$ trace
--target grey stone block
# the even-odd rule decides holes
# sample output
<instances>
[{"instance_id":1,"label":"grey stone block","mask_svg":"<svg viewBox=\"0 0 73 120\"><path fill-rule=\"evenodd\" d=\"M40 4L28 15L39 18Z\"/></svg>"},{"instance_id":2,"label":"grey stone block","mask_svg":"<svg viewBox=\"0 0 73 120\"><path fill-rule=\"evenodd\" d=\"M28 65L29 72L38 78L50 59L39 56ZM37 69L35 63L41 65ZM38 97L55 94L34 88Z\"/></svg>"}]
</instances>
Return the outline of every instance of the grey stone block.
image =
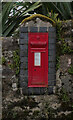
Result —
<instances>
[{"instance_id":1,"label":"grey stone block","mask_svg":"<svg viewBox=\"0 0 73 120\"><path fill-rule=\"evenodd\" d=\"M34 87L29 87L28 90L29 95L35 95L33 94L40 95L41 94L40 91L40 87L36 87L32 88Z\"/></svg>"},{"instance_id":2,"label":"grey stone block","mask_svg":"<svg viewBox=\"0 0 73 120\"><path fill-rule=\"evenodd\" d=\"M49 27L48 30L50 32L56 32L56 28L54 27Z\"/></svg>"},{"instance_id":3,"label":"grey stone block","mask_svg":"<svg viewBox=\"0 0 73 120\"><path fill-rule=\"evenodd\" d=\"M28 95L28 87L24 87L23 86L22 91L24 95Z\"/></svg>"},{"instance_id":4,"label":"grey stone block","mask_svg":"<svg viewBox=\"0 0 73 120\"><path fill-rule=\"evenodd\" d=\"M24 79L24 75L23 74L19 74L19 77L23 79Z\"/></svg>"},{"instance_id":5,"label":"grey stone block","mask_svg":"<svg viewBox=\"0 0 73 120\"><path fill-rule=\"evenodd\" d=\"M20 50L23 51L28 51L28 45L24 44L26 45L20 45Z\"/></svg>"},{"instance_id":6,"label":"grey stone block","mask_svg":"<svg viewBox=\"0 0 73 120\"><path fill-rule=\"evenodd\" d=\"M48 74L48 77L49 81L53 80L54 82L56 78L56 74L55 73L53 74Z\"/></svg>"},{"instance_id":7,"label":"grey stone block","mask_svg":"<svg viewBox=\"0 0 73 120\"><path fill-rule=\"evenodd\" d=\"M40 95L41 94L40 91L40 87L35 87L37 88L34 88L35 93L33 93L38 95L39 94Z\"/></svg>"},{"instance_id":8,"label":"grey stone block","mask_svg":"<svg viewBox=\"0 0 73 120\"><path fill-rule=\"evenodd\" d=\"M53 59L55 62L56 56L54 55L50 55L52 56L48 56L48 60L51 61Z\"/></svg>"},{"instance_id":9,"label":"grey stone block","mask_svg":"<svg viewBox=\"0 0 73 120\"><path fill-rule=\"evenodd\" d=\"M20 65L22 64L24 67L27 63L28 66L28 61L24 62L21 62Z\"/></svg>"},{"instance_id":10,"label":"grey stone block","mask_svg":"<svg viewBox=\"0 0 73 120\"><path fill-rule=\"evenodd\" d=\"M55 74L56 72L55 68L50 68L49 71L50 74Z\"/></svg>"},{"instance_id":11,"label":"grey stone block","mask_svg":"<svg viewBox=\"0 0 73 120\"><path fill-rule=\"evenodd\" d=\"M28 32L28 27L20 27L20 31L21 33L25 33Z\"/></svg>"},{"instance_id":12,"label":"grey stone block","mask_svg":"<svg viewBox=\"0 0 73 120\"><path fill-rule=\"evenodd\" d=\"M49 62L48 67L53 68L55 68L56 64L56 62Z\"/></svg>"},{"instance_id":13,"label":"grey stone block","mask_svg":"<svg viewBox=\"0 0 73 120\"><path fill-rule=\"evenodd\" d=\"M30 32L38 32L38 27L30 27Z\"/></svg>"},{"instance_id":14,"label":"grey stone block","mask_svg":"<svg viewBox=\"0 0 73 120\"><path fill-rule=\"evenodd\" d=\"M56 50L49 50L49 56L54 55L56 55Z\"/></svg>"},{"instance_id":15,"label":"grey stone block","mask_svg":"<svg viewBox=\"0 0 73 120\"><path fill-rule=\"evenodd\" d=\"M48 86L50 87L46 88L41 87L43 88L39 87L33 87L35 88L31 87L23 86L22 91L23 89L23 94L26 95L42 95L46 94L44 95L49 94L53 94L53 86ZM24 83L23 82L23 84L24 84ZM47 89L47 90L46 91L46 89Z\"/></svg>"},{"instance_id":16,"label":"grey stone block","mask_svg":"<svg viewBox=\"0 0 73 120\"><path fill-rule=\"evenodd\" d=\"M28 51L26 50L24 51L20 51L20 58L23 57L28 57Z\"/></svg>"},{"instance_id":17,"label":"grey stone block","mask_svg":"<svg viewBox=\"0 0 73 120\"><path fill-rule=\"evenodd\" d=\"M39 30L39 32L47 32L47 27L40 27Z\"/></svg>"},{"instance_id":18,"label":"grey stone block","mask_svg":"<svg viewBox=\"0 0 73 120\"><path fill-rule=\"evenodd\" d=\"M22 86L27 87L28 87L28 80L24 78L21 76L20 77L19 82L21 87L24 87Z\"/></svg>"},{"instance_id":19,"label":"grey stone block","mask_svg":"<svg viewBox=\"0 0 73 120\"><path fill-rule=\"evenodd\" d=\"M20 40L22 40L23 42L23 38L24 39L24 43L27 43L25 41L28 41L28 33L20 33ZM20 42L21 42L21 41L20 41Z\"/></svg>"},{"instance_id":20,"label":"grey stone block","mask_svg":"<svg viewBox=\"0 0 73 120\"><path fill-rule=\"evenodd\" d=\"M53 94L53 87L52 86L50 87L49 85L48 90L48 94Z\"/></svg>"},{"instance_id":21,"label":"grey stone block","mask_svg":"<svg viewBox=\"0 0 73 120\"><path fill-rule=\"evenodd\" d=\"M25 74L24 69L21 69L20 71L20 75L24 75Z\"/></svg>"},{"instance_id":22,"label":"grey stone block","mask_svg":"<svg viewBox=\"0 0 73 120\"><path fill-rule=\"evenodd\" d=\"M56 29L54 27L50 27L48 28L49 34L49 38L56 38Z\"/></svg>"},{"instance_id":23,"label":"grey stone block","mask_svg":"<svg viewBox=\"0 0 73 120\"><path fill-rule=\"evenodd\" d=\"M20 60L21 63L26 63L28 61L28 57L21 57Z\"/></svg>"},{"instance_id":24,"label":"grey stone block","mask_svg":"<svg viewBox=\"0 0 73 120\"><path fill-rule=\"evenodd\" d=\"M28 60L27 62L21 63L20 62L20 67L23 68L28 67Z\"/></svg>"},{"instance_id":25,"label":"grey stone block","mask_svg":"<svg viewBox=\"0 0 73 120\"><path fill-rule=\"evenodd\" d=\"M24 34L22 33L20 33L20 39L24 39ZM19 40L19 42L20 42L20 41Z\"/></svg>"},{"instance_id":26,"label":"grey stone block","mask_svg":"<svg viewBox=\"0 0 73 120\"><path fill-rule=\"evenodd\" d=\"M28 87L28 95L34 95L34 88L30 87L32 88Z\"/></svg>"},{"instance_id":27,"label":"grey stone block","mask_svg":"<svg viewBox=\"0 0 73 120\"><path fill-rule=\"evenodd\" d=\"M24 73L24 77L27 78L28 76L28 70L25 70Z\"/></svg>"},{"instance_id":28,"label":"grey stone block","mask_svg":"<svg viewBox=\"0 0 73 120\"><path fill-rule=\"evenodd\" d=\"M48 56L48 62L55 62L56 60L55 56Z\"/></svg>"},{"instance_id":29,"label":"grey stone block","mask_svg":"<svg viewBox=\"0 0 73 120\"><path fill-rule=\"evenodd\" d=\"M50 94L54 93L53 92L53 87L52 86L48 88L42 88L38 87L32 88L28 88L28 94L31 95L35 95L33 94L37 95Z\"/></svg>"},{"instance_id":30,"label":"grey stone block","mask_svg":"<svg viewBox=\"0 0 73 120\"><path fill-rule=\"evenodd\" d=\"M46 94L46 88L45 87L41 87L40 89L40 93L43 95Z\"/></svg>"},{"instance_id":31,"label":"grey stone block","mask_svg":"<svg viewBox=\"0 0 73 120\"><path fill-rule=\"evenodd\" d=\"M20 74L19 77L25 79L26 78L27 80L28 76L25 77L25 74L24 76L25 72L24 70L24 74ZM27 74L28 74L28 73L27 72Z\"/></svg>"},{"instance_id":32,"label":"grey stone block","mask_svg":"<svg viewBox=\"0 0 73 120\"><path fill-rule=\"evenodd\" d=\"M51 38L55 38L56 40L56 34L52 32L49 32L49 40Z\"/></svg>"},{"instance_id":33,"label":"grey stone block","mask_svg":"<svg viewBox=\"0 0 73 120\"><path fill-rule=\"evenodd\" d=\"M24 70L28 69L28 63L22 64L21 62L20 67L20 69L24 69Z\"/></svg>"},{"instance_id":34,"label":"grey stone block","mask_svg":"<svg viewBox=\"0 0 73 120\"><path fill-rule=\"evenodd\" d=\"M25 45L20 45L20 50L22 50L23 52Z\"/></svg>"},{"instance_id":35,"label":"grey stone block","mask_svg":"<svg viewBox=\"0 0 73 120\"><path fill-rule=\"evenodd\" d=\"M20 77L25 79L26 78L27 80L28 76L28 70L25 70L21 69L20 72Z\"/></svg>"},{"instance_id":36,"label":"grey stone block","mask_svg":"<svg viewBox=\"0 0 73 120\"><path fill-rule=\"evenodd\" d=\"M20 65L20 69L24 69L26 67L24 65Z\"/></svg>"},{"instance_id":37,"label":"grey stone block","mask_svg":"<svg viewBox=\"0 0 73 120\"><path fill-rule=\"evenodd\" d=\"M56 39L54 38L49 38L49 44L51 44L56 43Z\"/></svg>"},{"instance_id":38,"label":"grey stone block","mask_svg":"<svg viewBox=\"0 0 73 120\"><path fill-rule=\"evenodd\" d=\"M25 77L24 75L24 80L27 84L28 82L28 76Z\"/></svg>"},{"instance_id":39,"label":"grey stone block","mask_svg":"<svg viewBox=\"0 0 73 120\"><path fill-rule=\"evenodd\" d=\"M33 95L34 93L32 92L34 92L33 88L28 87L28 95Z\"/></svg>"},{"instance_id":40,"label":"grey stone block","mask_svg":"<svg viewBox=\"0 0 73 120\"><path fill-rule=\"evenodd\" d=\"M26 65L24 66L20 66L20 70L21 69L27 70L28 68L28 66Z\"/></svg>"},{"instance_id":41,"label":"grey stone block","mask_svg":"<svg viewBox=\"0 0 73 120\"><path fill-rule=\"evenodd\" d=\"M20 82L20 86L21 88L25 88L25 82Z\"/></svg>"},{"instance_id":42,"label":"grey stone block","mask_svg":"<svg viewBox=\"0 0 73 120\"><path fill-rule=\"evenodd\" d=\"M20 37L19 44L24 44L24 39L21 39Z\"/></svg>"},{"instance_id":43,"label":"grey stone block","mask_svg":"<svg viewBox=\"0 0 73 120\"><path fill-rule=\"evenodd\" d=\"M51 86L55 86L56 85L56 81L54 81L50 80L49 82L48 80L48 85Z\"/></svg>"},{"instance_id":44,"label":"grey stone block","mask_svg":"<svg viewBox=\"0 0 73 120\"><path fill-rule=\"evenodd\" d=\"M50 49L55 50L56 49L56 45L54 44L49 44L49 50L52 50Z\"/></svg>"},{"instance_id":45,"label":"grey stone block","mask_svg":"<svg viewBox=\"0 0 73 120\"><path fill-rule=\"evenodd\" d=\"M21 83L25 82L28 83L28 77L26 77L23 75L24 76L20 75L20 81Z\"/></svg>"},{"instance_id":46,"label":"grey stone block","mask_svg":"<svg viewBox=\"0 0 73 120\"><path fill-rule=\"evenodd\" d=\"M20 38L19 42L21 45L28 44L28 38L24 39L26 38Z\"/></svg>"}]
</instances>

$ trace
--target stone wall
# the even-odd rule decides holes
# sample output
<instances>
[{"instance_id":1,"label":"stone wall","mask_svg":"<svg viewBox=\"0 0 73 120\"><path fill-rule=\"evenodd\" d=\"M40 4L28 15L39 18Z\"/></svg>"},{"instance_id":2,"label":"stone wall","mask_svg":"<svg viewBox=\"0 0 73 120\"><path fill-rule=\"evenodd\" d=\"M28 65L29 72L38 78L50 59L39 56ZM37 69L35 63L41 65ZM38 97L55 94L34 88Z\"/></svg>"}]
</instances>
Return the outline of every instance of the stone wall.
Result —
<instances>
[{"instance_id":1,"label":"stone wall","mask_svg":"<svg viewBox=\"0 0 73 120\"><path fill-rule=\"evenodd\" d=\"M70 20L70 21L62 22L62 27L61 28L62 28L62 31L61 31L61 40L57 42L57 46L59 46L59 48L57 48L57 53L59 51L59 53L61 53L59 56L60 58L59 58L59 69L57 70L57 72L56 72L56 83L57 83L58 88L64 88L68 93L72 99L73 98L73 75L72 74L69 74L68 70L69 71L69 69L71 66L73 67L73 21ZM61 48L62 44L64 44L63 48L62 49L63 50L63 53L61 53L61 49L60 49L60 51L59 51L59 48ZM63 42L62 41L63 41Z\"/></svg>"},{"instance_id":2,"label":"stone wall","mask_svg":"<svg viewBox=\"0 0 73 120\"><path fill-rule=\"evenodd\" d=\"M18 48L19 50L18 39L16 40L10 37L9 38L5 37L7 38L3 38L2 41L2 64L3 62L2 69L2 79L3 83L2 87L3 91L3 97L7 96L8 94L12 95L11 94L15 86L15 89L17 89L18 82L18 78L17 78L15 73L15 69L13 69L9 66L13 64L13 52L17 50Z\"/></svg>"},{"instance_id":3,"label":"stone wall","mask_svg":"<svg viewBox=\"0 0 73 120\"><path fill-rule=\"evenodd\" d=\"M20 38L16 39L10 37L8 38L3 38L2 41L2 53L4 58L3 59L2 74L3 98L3 115L2 120L6 120L10 119L15 120L24 120L22 119L29 120L40 120L44 119L45 120L52 119L59 120L63 119L72 120L73 118L73 114L72 110L73 110L72 106L73 106L72 102L73 96L73 75L69 74L68 70L73 63L73 53L67 53L60 55L60 59L59 63L60 65L57 71L56 72L56 86L54 89L54 93L53 95L49 95L31 96L25 96L23 95L19 85L19 75L16 75L16 70L15 68L11 68L10 65L13 64L13 52L17 50L19 50L19 39ZM63 36L63 37L70 48L73 49L73 40L72 31L73 29L70 29L69 35ZM59 43L58 41L58 45L61 45L60 41ZM65 31L67 31L67 29L62 29ZM67 22L65 26L69 26L67 24ZM68 94L67 96L66 92L67 90ZM64 88L64 91L61 89ZM69 22L68 24L70 25Z\"/></svg>"}]
</instances>

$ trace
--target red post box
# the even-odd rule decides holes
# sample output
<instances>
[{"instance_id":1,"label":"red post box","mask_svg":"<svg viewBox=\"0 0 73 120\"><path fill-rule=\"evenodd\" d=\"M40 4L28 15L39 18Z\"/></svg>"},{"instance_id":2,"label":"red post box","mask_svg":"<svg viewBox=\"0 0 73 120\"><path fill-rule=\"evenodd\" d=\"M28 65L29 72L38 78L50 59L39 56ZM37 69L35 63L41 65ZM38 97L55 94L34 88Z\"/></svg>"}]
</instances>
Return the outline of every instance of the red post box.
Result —
<instances>
[{"instance_id":1,"label":"red post box","mask_svg":"<svg viewBox=\"0 0 73 120\"><path fill-rule=\"evenodd\" d=\"M47 31L46 33L34 33L30 32L29 34L28 32L28 39L29 37L28 44L28 87L48 87L48 35Z\"/></svg>"}]
</instances>

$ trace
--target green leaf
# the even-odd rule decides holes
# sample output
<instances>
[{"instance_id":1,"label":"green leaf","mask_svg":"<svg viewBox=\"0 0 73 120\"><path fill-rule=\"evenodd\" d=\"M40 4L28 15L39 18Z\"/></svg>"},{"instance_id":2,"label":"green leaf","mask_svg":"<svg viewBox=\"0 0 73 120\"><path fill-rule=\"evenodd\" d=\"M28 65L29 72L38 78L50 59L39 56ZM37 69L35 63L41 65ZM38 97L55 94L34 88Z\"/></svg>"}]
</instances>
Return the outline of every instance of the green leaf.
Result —
<instances>
[{"instance_id":1,"label":"green leaf","mask_svg":"<svg viewBox=\"0 0 73 120\"><path fill-rule=\"evenodd\" d=\"M27 17L27 13L30 14L28 13L35 10L33 9L35 9L41 6L41 3L37 2L33 3L30 3L26 2L18 4L17 2L10 3L9 1L9 3L7 2L5 3L3 3L2 18L2 32L3 36L7 36L11 35L12 31L13 33L15 29L18 28L19 24L21 23L22 19ZM11 10L14 9L14 14L11 16L8 15L11 13L12 13ZM18 10L16 9L20 6L22 6L22 8ZM24 10L22 9L25 8Z\"/></svg>"},{"instance_id":2,"label":"green leaf","mask_svg":"<svg viewBox=\"0 0 73 120\"><path fill-rule=\"evenodd\" d=\"M3 36L7 36L13 28L14 27L16 23L12 23L4 33Z\"/></svg>"}]
</instances>

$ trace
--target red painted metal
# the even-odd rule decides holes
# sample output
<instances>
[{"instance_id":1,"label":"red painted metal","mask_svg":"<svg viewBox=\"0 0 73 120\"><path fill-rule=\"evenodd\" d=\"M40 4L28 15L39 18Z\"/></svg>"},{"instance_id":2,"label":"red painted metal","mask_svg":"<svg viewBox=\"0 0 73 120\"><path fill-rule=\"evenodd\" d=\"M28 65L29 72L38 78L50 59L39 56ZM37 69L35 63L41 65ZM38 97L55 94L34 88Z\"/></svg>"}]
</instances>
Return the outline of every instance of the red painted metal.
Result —
<instances>
[{"instance_id":1,"label":"red painted metal","mask_svg":"<svg viewBox=\"0 0 73 120\"><path fill-rule=\"evenodd\" d=\"M28 33L28 39L29 37L28 46L28 87L48 87L48 33Z\"/></svg>"}]
</instances>

